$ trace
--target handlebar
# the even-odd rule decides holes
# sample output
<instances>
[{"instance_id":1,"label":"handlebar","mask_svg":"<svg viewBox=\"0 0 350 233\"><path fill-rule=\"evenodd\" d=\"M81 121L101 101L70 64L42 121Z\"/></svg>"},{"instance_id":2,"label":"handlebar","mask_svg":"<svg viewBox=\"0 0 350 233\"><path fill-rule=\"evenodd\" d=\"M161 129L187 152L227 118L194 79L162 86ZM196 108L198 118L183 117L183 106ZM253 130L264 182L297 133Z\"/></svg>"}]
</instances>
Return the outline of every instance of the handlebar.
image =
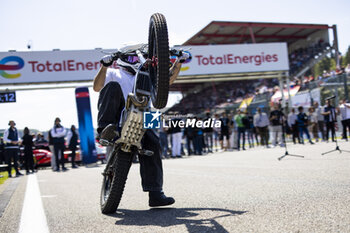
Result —
<instances>
[{"instance_id":1,"label":"handlebar","mask_svg":"<svg viewBox=\"0 0 350 233\"><path fill-rule=\"evenodd\" d=\"M145 53L143 53L139 50L137 50L134 52L124 53L120 51L118 51L113 53L112 52L113 60L116 60L122 56L137 56L139 57L141 62L144 63L141 61L142 59L147 60L144 57ZM170 55L173 56L181 57L185 51L181 49L170 49L169 52Z\"/></svg>"}]
</instances>

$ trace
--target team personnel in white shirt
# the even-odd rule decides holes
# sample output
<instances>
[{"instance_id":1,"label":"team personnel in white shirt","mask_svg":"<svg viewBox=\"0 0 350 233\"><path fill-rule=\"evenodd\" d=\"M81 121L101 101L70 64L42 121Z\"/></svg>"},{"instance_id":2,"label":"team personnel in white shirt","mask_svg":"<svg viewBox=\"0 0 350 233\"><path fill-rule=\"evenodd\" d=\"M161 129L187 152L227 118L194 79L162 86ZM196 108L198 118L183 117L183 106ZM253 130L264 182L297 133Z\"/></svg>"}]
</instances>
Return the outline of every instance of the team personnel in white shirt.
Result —
<instances>
[{"instance_id":1,"label":"team personnel in white shirt","mask_svg":"<svg viewBox=\"0 0 350 233\"><path fill-rule=\"evenodd\" d=\"M65 142L64 136L65 137L66 135L66 129L59 123L61 122L60 118L57 117L55 120L54 126L51 131L51 135L52 137L55 154L56 163L56 167L55 171L60 171L60 165L61 163L62 170L65 171L68 169L66 168L64 162L65 162L64 158Z\"/></svg>"},{"instance_id":2,"label":"team personnel in white shirt","mask_svg":"<svg viewBox=\"0 0 350 233\"><path fill-rule=\"evenodd\" d=\"M266 145L264 146L269 147L268 143L269 139L269 130L268 132L269 120L267 114L264 112L262 112L261 108L257 108L257 111L255 115L254 116L253 123L256 128L257 132L260 136L260 139L261 145Z\"/></svg>"},{"instance_id":3,"label":"team personnel in white shirt","mask_svg":"<svg viewBox=\"0 0 350 233\"><path fill-rule=\"evenodd\" d=\"M296 144L296 139L298 139L298 143L301 143L299 135L298 127L296 123L297 117L297 113L296 115L295 110L296 109L292 108L290 114L289 112L287 121L288 125L292 132L293 143Z\"/></svg>"},{"instance_id":4,"label":"team personnel in white shirt","mask_svg":"<svg viewBox=\"0 0 350 233\"><path fill-rule=\"evenodd\" d=\"M350 133L350 104L345 102L347 101L345 100L346 99L342 100L340 105L339 108L341 117L341 121L343 129L343 135L342 139L346 139L344 140L348 141L347 134L347 132L348 128Z\"/></svg>"},{"instance_id":5,"label":"team personnel in white shirt","mask_svg":"<svg viewBox=\"0 0 350 233\"><path fill-rule=\"evenodd\" d=\"M319 106L319 104L320 103L316 102L314 104L314 109L317 116L317 119L318 131L321 132L322 140L325 141L325 133L324 124L325 126L324 122L323 107Z\"/></svg>"}]
</instances>

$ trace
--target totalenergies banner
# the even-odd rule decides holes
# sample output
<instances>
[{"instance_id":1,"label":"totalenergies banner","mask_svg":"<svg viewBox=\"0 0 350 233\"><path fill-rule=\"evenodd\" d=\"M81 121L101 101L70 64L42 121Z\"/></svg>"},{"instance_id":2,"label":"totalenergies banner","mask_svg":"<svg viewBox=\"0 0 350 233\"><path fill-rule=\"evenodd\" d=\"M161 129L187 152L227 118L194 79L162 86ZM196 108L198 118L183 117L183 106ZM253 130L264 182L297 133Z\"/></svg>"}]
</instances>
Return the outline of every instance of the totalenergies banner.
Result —
<instances>
[{"instance_id":1,"label":"totalenergies banner","mask_svg":"<svg viewBox=\"0 0 350 233\"><path fill-rule=\"evenodd\" d=\"M88 81L92 80L100 66L99 60L105 54L98 50L78 50L76 51L48 51L26 52L0 52L0 85L11 84L40 83ZM269 71L282 71L289 70L287 47L286 43L267 43L263 44L223 45L196 46L180 47L191 52L192 59L189 59L183 64L180 75L193 75L216 74ZM116 50L105 50L105 52L111 52Z\"/></svg>"},{"instance_id":2,"label":"totalenergies banner","mask_svg":"<svg viewBox=\"0 0 350 233\"><path fill-rule=\"evenodd\" d=\"M236 73L252 72L275 71L289 71L287 44L285 43L260 43L258 44L223 45L195 46L189 46L179 47L190 52L192 56L192 59L185 62L182 67L180 75L198 75L213 74Z\"/></svg>"},{"instance_id":3,"label":"totalenergies banner","mask_svg":"<svg viewBox=\"0 0 350 233\"><path fill-rule=\"evenodd\" d=\"M0 52L0 85L9 84L39 83L60 82L88 81L93 79L100 67L99 61L104 54L99 50L79 50L75 51L48 51L26 52ZM114 50L103 50L106 52L110 52Z\"/></svg>"}]
</instances>

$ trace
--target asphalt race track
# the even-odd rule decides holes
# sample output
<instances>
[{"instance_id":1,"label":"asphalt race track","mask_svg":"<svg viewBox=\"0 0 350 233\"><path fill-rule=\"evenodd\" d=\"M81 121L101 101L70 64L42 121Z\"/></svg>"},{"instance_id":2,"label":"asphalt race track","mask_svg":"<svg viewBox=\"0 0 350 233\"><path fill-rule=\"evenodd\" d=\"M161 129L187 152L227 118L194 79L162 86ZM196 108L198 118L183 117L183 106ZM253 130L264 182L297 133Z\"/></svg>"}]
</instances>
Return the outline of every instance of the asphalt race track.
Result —
<instances>
[{"instance_id":1,"label":"asphalt race track","mask_svg":"<svg viewBox=\"0 0 350 233\"><path fill-rule=\"evenodd\" d=\"M0 197L18 179L18 184L0 220L0 232L94 232L263 232L350 232L350 153L332 153L321 157L321 153L336 148L333 143L319 143L315 145L291 145L288 152L304 155L305 159L288 157L279 162L277 158L285 153L283 148L266 149L256 148L241 152L225 152L179 159L164 160L165 194L174 196L176 203L169 208L153 209L148 208L148 195L141 190L138 163L132 166L124 195L119 210L114 215L102 215L99 208L99 196L102 177L100 174L103 167L71 169L67 172L55 173L50 170L39 171L36 175L24 176L20 178L10 179L0 186ZM350 143L341 141L340 148L350 150Z\"/></svg>"}]
</instances>

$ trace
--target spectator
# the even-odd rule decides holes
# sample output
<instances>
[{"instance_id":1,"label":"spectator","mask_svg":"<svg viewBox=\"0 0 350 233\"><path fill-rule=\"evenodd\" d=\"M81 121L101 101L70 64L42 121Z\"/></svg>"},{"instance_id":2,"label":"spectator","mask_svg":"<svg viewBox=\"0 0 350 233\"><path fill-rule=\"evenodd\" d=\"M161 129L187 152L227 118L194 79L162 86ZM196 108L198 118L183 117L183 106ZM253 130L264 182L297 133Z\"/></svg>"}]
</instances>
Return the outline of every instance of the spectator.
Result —
<instances>
[{"instance_id":1,"label":"spectator","mask_svg":"<svg viewBox=\"0 0 350 233\"><path fill-rule=\"evenodd\" d=\"M247 134L248 144L249 142L249 147L252 148L254 147L254 138L255 134L254 129L255 129L253 120L253 116L248 112L246 110L245 114L245 118L243 118L243 123L244 123Z\"/></svg>"},{"instance_id":2,"label":"spectator","mask_svg":"<svg viewBox=\"0 0 350 233\"><path fill-rule=\"evenodd\" d=\"M53 140L51 133L51 130L49 130L48 133L48 137L49 147L51 154L51 167L54 172L56 169L56 159L54 147Z\"/></svg>"},{"instance_id":3,"label":"spectator","mask_svg":"<svg viewBox=\"0 0 350 233\"><path fill-rule=\"evenodd\" d=\"M5 163L5 159L4 144L3 137L0 137L0 165Z\"/></svg>"},{"instance_id":4,"label":"spectator","mask_svg":"<svg viewBox=\"0 0 350 233\"><path fill-rule=\"evenodd\" d=\"M238 137L238 132L237 125L234 118L234 114L230 115L228 115L228 119L230 119L229 126L229 132L230 138L229 140L230 144L230 148L228 149L237 149L238 147L237 143Z\"/></svg>"},{"instance_id":5,"label":"spectator","mask_svg":"<svg viewBox=\"0 0 350 233\"><path fill-rule=\"evenodd\" d=\"M307 128L308 122L308 117L303 111L303 107L301 106L297 108L299 112L297 116L297 120L296 120L298 127L300 136L299 134L299 136L302 144L304 144L303 133L305 133L310 143L310 144L314 144L311 139L309 132Z\"/></svg>"},{"instance_id":6,"label":"spectator","mask_svg":"<svg viewBox=\"0 0 350 233\"><path fill-rule=\"evenodd\" d=\"M284 119L284 115L282 111L280 110L275 106L274 105L273 110L270 114L270 118L272 135L272 143L274 147L278 144L276 143L279 142L280 144L280 146L284 146L282 136L282 127Z\"/></svg>"},{"instance_id":7,"label":"spectator","mask_svg":"<svg viewBox=\"0 0 350 233\"><path fill-rule=\"evenodd\" d=\"M69 131L67 135L68 147L71 151L71 158L72 168L78 168L75 163L76 151L78 143L78 134L77 134L75 125L72 125L70 130Z\"/></svg>"},{"instance_id":8,"label":"spectator","mask_svg":"<svg viewBox=\"0 0 350 233\"><path fill-rule=\"evenodd\" d=\"M3 139L5 144L4 148L5 150L5 159L6 163L8 166L8 176L12 178L12 160L13 160L15 172L16 172L16 177L20 176L22 175L19 170L18 164L19 156L19 140L17 128L14 126L16 125L14 121L10 120L8 125L11 127L5 130Z\"/></svg>"},{"instance_id":9,"label":"spectator","mask_svg":"<svg viewBox=\"0 0 350 233\"><path fill-rule=\"evenodd\" d=\"M181 127L180 129L178 122L182 119L176 119L176 117L173 121L175 126L176 123L176 126L171 128L172 144L172 158L176 158L176 157L180 158L182 157L181 152L181 142L182 136Z\"/></svg>"},{"instance_id":10,"label":"spectator","mask_svg":"<svg viewBox=\"0 0 350 233\"><path fill-rule=\"evenodd\" d=\"M212 153L213 151L213 129L210 124L210 126L208 127L203 129L204 134L205 144L207 149L207 153ZM210 113L207 113L206 115L206 119L204 120L210 120L211 118Z\"/></svg>"},{"instance_id":11,"label":"spectator","mask_svg":"<svg viewBox=\"0 0 350 233\"><path fill-rule=\"evenodd\" d=\"M242 136L242 149L245 150L245 127L244 120L245 116L241 111L240 109L237 110L237 114L234 118L235 122L237 126L238 133L237 144L237 150L240 150L240 142Z\"/></svg>"},{"instance_id":12,"label":"spectator","mask_svg":"<svg viewBox=\"0 0 350 233\"><path fill-rule=\"evenodd\" d=\"M220 130L220 128L214 127L213 130L213 136L215 151L218 151L218 145ZM213 120L215 121L213 122L219 121L219 115L217 114L215 114L215 116Z\"/></svg>"},{"instance_id":13,"label":"spectator","mask_svg":"<svg viewBox=\"0 0 350 233\"><path fill-rule=\"evenodd\" d=\"M325 136L324 125L324 117L322 113L323 113L323 108L319 106L319 104L320 103L316 102L314 104L314 109L317 116L317 121L318 131L321 132L322 140L324 141L326 140Z\"/></svg>"},{"instance_id":14,"label":"spectator","mask_svg":"<svg viewBox=\"0 0 350 233\"><path fill-rule=\"evenodd\" d=\"M346 74L350 74L350 64L348 64L345 69L344 72L345 70Z\"/></svg>"},{"instance_id":15,"label":"spectator","mask_svg":"<svg viewBox=\"0 0 350 233\"><path fill-rule=\"evenodd\" d=\"M47 139L46 141L42 133L38 133L35 141L37 143L47 143Z\"/></svg>"},{"instance_id":16,"label":"spectator","mask_svg":"<svg viewBox=\"0 0 350 233\"><path fill-rule=\"evenodd\" d=\"M345 101L347 100L343 99L340 106L339 107L342 121L341 119L341 121L343 129L343 132L342 139L346 139L344 140L348 141L347 132L348 128L350 133L350 105Z\"/></svg>"},{"instance_id":17,"label":"spectator","mask_svg":"<svg viewBox=\"0 0 350 233\"><path fill-rule=\"evenodd\" d=\"M22 138L22 144L24 147L24 157L26 173L27 175L30 174L30 169L34 174L34 167L33 148L33 137L30 133L29 129L26 126L23 131L24 135Z\"/></svg>"},{"instance_id":18,"label":"spectator","mask_svg":"<svg viewBox=\"0 0 350 233\"><path fill-rule=\"evenodd\" d=\"M38 133L35 139L33 140L35 148L38 149L47 149L48 145L48 141L46 140L45 139L43 135L41 134L43 133ZM34 136L33 137L34 139Z\"/></svg>"},{"instance_id":19,"label":"spectator","mask_svg":"<svg viewBox=\"0 0 350 233\"><path fill-rule=\"evenodd\" d=\"M186 138L186 142L188 154L189 156L195 153L195 143L194 145L195 129L191 126L184 128L184 137Z\"/></svg>"},{"instance_id":20,"label":"spectator","mask_svg":"<svg viewBox=\"0 0 350 233\"><path fill-rule=\"evenodd\" d=\"M195 154L198 155L202 155L202 153L204 145L204 134L203 129L196 126L195 127L195 131L194 129L195 134L194 138ZM199 120L201 120L200 118Z\"/></svg>"},{"instance_id":21,"label":"spectator","mask_svg":"<svg viewBox=\"0 0 350 233\"><path fill-rule=\"evenodd\" d=\"M227 116L226 112L224 112L221 117L220 119L221 123L221 127L220 142L221 148L224 150L226 150L231 147L230 146L229 137L230 139L229 133L230 135L229 128L231 123L228 117ZM226 138L226 139L227 144L225 148L224 146L224 138Z\"/></svg>"},{"instance_id":22,"label":"spectator","mask_svg":"<svg viewBox=\"0 0 350 233\"><path fill-rule=\"evenodd\" d=\"M298 143L300 144L301 142L300 140L298 127L296 122L297 118L297 115L295 114L295 110L296 109L292 108L290 113L288 114L288 118L287 122L292 132L292 135L293 143L296 144L296 139L298 139Z\"/></svg>"},{"instance_id":23,"label":"spectator","mask_svg":"<svg viewBox=\"0 0 350 233\"><path fill-rule=\"evenodd\" d=\"M62 167L62 171L66 171L68 169L66 168L65 167L64 151L65 149L65 142L64 138L66 134L66 129L59 123L61 122L60 118L56 117L54 126L51 131L51 132L53 143L55 153L56 165L55 171L60 171L60 163Z\"/></svg>"},{"instance_id":24,"label":"spectator","mask_svg":"<svg viewBox=\"0 0 350 233\"><path fill-rule=\"evenodd\" d=\"M254 116L254 124L256 128L257 132L260 136L260 139L261 145L268 147L269 147L268 142L268 137L269 131L268 133L269 120L267 114L261 111L261 108L257 108L257 112Z\"/></svg>"},{"instance_id":25,"label":"spectator","mask_svg":"<svg viewBox=\"0 0 350 233\"><path fill-rule=\"evenodd\" d=\"M331 131L332 136L332 140L334 143L335 139L335 123L337 119L336 118L336 113L335 109L331 104L331 102L328 98L326 101L326 108L325 106L324 111L322 114L324 115L324 119L326 126L326 133L325 138L328 143L329 135L329 131Z\"/></svg>"},{"instance_id":26,"label":"spectator","mask_svg":"<svg viewBox=\"0 0 350 233\"><path fill-rule=\"evenodd\" d=\"M310 107L309 110L309 118L310 128L310 132L312 132L313 136L317 143L319 141L318 128L318 120L317 113L316 113L314 108L312 107Z\"/></svg>"},{"instance_id":27,"label":"spectator","mask_svg":"<svg viewBox=\"0 0 350 233\"><path fill-rule=\"evenodd\" d=\"M159 133L159 137L161 149L161 154L162 158L168 158L168 144L167 133L166 128L162 127L161 128Z\"/></svg>"}]
</instances>

